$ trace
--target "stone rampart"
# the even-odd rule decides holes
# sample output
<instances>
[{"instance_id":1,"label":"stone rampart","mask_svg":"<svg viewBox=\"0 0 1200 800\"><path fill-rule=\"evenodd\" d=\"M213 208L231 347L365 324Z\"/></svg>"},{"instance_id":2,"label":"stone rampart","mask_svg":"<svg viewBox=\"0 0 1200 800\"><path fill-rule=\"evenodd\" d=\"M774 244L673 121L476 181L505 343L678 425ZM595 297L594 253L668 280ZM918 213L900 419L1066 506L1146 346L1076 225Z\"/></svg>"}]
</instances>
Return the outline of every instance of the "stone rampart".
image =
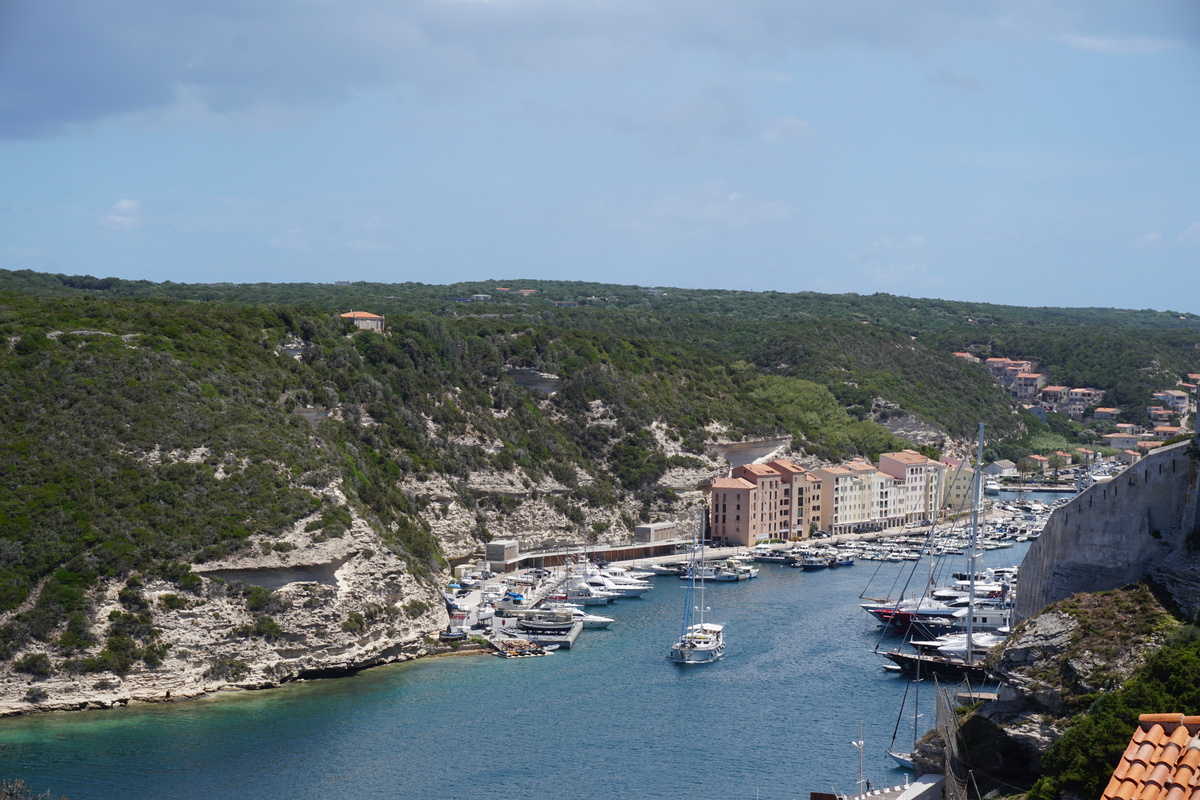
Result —
<instances>
[{"instance_id":1,"label":"stone rampart","mask_svg":"<svg viewBox=\"0 0 1200 800\"><path fill-rule=\"evenodd\" d=\"M1021 565L1016 612L1018 621L1030 618L1048 604L1076 594L1117 588L1149 576L1161 582L1184 612L1193 616L1200 608L1200 523L1197 501L1200 479L1195 442L1186 442L1157 449L1110 481L1094 484L1065 506L1055 511Z\"/></svg>"}]
</instances>

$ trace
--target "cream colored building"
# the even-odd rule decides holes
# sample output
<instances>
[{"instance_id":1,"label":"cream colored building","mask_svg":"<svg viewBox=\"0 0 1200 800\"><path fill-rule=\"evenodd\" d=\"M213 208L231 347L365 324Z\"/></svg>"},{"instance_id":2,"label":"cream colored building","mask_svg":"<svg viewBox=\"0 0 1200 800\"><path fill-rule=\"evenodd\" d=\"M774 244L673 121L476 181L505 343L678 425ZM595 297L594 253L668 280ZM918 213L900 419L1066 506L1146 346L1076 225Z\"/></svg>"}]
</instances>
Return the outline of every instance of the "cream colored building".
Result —
<instances>
[{"instance_id":1,"label":"cream colored building","mask_svg":"<svg viewBox=\"0 0 1200 800\"><path fill-rule=\"evenodd\" d=\"M937 496L937 481L939 473L945 469L945 465L924 456L912 450L880 454L879 470L892 477L901 485L903 516L905 522L917 522L934 519L934 515L939 503Z\"/></svg>"}]
</instances>

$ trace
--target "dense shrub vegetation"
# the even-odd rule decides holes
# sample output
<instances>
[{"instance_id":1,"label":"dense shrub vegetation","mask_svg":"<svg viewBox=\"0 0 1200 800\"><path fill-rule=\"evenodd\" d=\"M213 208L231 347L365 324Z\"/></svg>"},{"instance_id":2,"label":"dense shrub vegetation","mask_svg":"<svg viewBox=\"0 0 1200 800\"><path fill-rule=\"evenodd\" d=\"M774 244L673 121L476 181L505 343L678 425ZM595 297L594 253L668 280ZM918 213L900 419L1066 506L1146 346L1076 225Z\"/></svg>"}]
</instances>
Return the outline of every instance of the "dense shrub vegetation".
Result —
<instances>
[{"instance_id":1,"label":"dense shrub vegetation","mask_svg":"<svg viewBox=\"0 0 1200 800\"><path fill-rule=\"evenodd\" d=\"M1015 414L1011 401L980 368L950 356L951 349L1043 359L1066 381L1112 389L1118 398L1139 398L1168 373L1195 371L1200 319L1187 315L1099 310L1036 310L890 297L669 290L663 297L632 287L580 283L508 282L539 291L530 298L498 294L494 284L186 285L0 270L0 612L10 612L0 631L0 659L46 643L69 655L103 647L98 655L74 658L71 669L121 671L162 658L150 608L130 583L115 618L96 622L87 594L100 578L162 577L179 587L159 608L184 608L201 581L190 567L258 549L283 552L292 545L274 539L297 526L315 541L344 536L352 524L351 512L324 490L334 484L419 576L440 565L442 554L423 517L435 511L401 489L407 479L444 475L468 507L512 510L518 499L464 489L473 472L520 470L531 487L549 478L562 487L550 503L583 531L585 507L609 507L630 494L641 503L641 518L676 499L656 481L672 467L688 467L713 439L791 435L813 456L835 461L908 446L875 421L889 414L913 414L965 438L981 420L1011 457L1063 446L1084 435L1061 420L1045 425ZM513 367L553 373L562 381L553 397L517 385L506 372ZM247 595L255 621L238 635L276 637L270 597ZM357 332L336 314L354 307L387 315L387 335ZM462 304L445 297L492 294L490 301ZM657 445L663 435L679 446L672 457ZM555 308L552 300L579 300L579 308ZM480 521L472 533L483 541L490 536Z\"/></svg>"}]
</instances>

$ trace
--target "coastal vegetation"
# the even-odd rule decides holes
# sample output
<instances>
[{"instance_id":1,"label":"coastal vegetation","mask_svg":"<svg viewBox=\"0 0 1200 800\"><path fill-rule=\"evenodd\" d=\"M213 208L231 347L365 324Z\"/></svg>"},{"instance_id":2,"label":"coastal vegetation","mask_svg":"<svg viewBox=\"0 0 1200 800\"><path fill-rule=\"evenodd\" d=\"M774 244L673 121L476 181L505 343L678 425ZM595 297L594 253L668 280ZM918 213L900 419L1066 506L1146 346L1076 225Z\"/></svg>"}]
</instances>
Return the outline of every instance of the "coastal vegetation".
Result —
<instances>
[{"instance_id":1,"label":"coastal vegetation","mask_svg":"<svg viewBox=\"0 0 1200 800\"><path fill-rule=\"evenodd\" d=\"M1061 604L1085 626L1061 658L1063 665L1081 657L1115 666L1122 642L1135 638L1162 643L1148 652L1145 660L1126 681L1115 678L1085 694L1071 693L1071 681L1057 680L1050 685L1064 685L1072 718L1063 736L1043 756L1041 775L1028 794L1029 800L1054 800L1067 796L1100 797L1136 728L1140 714L1180 712L1185 713L1200 706L1200 630L1195 621L1180 622L1161 608L1144 585L1125 590L1083 596Z\"/></svg>"},{"instance_id":2,"label":"coastal vegetation","mask_svg":"<svg viewBox=\"0 0 1200 800\"><path fill-rule=\"evenodd\" d=\"M1095 432L1054 414L1043 423L1024 413L981 367L951 356L955 350L1038 359L1063 382L1104 388L1115 403L1146 404L1152 391L1200 369L1200 318L1186 314L1100 309L1031 309L895 297L667 290L588 283L504 281L499 284L538 290L528 297L498 292L495 284L188 285L0 271L0 529L0 659L28 680L27 702L40 702L53 675L92 681L157 666L180 648L163 633L162 615L193 610L216 595L239 602L246 615L225 633L243 643L289 643L286 615L322 605L324 587L294 601L263 587L201 578L198 570L238 558L287 556L297 544L337 542L366 525L379 539L354 555L369 559L384 549L427 585L444 574L446 549L430 524L463 509L471 547L492 537L487 520L541 503L575 540L594 540L679 508L679 495L662 481L672 471L703 473L714 444L780 436L814 462L835 462L915 446L896 432L915 421L939 433L941 444L922 447L927 454L962 446L985 421L989 458L1020 459L1095 443ZM1185 625L1130 683L1072 697L1080 721L1046 758L1046 776L1033 792L1039 800L1093 790L1103 763L1137 714L1172 695L1200 664L1200 633ZM355 635L421 618L432 609L424 599L396 596L392 604L368 603L332 619L323 631ZM236 681L253 668L236 654L204 655L205 678ZM358 331L338 314L355 308L387 316L386 333ZM521 382L520 369L556 382L553 395ZM508 475L505 484L472 482L480 475ZM169 592L147 593L148 582L169 583ZM443 485L436 497L413 486Z\"/></svg>"}]
</instances>

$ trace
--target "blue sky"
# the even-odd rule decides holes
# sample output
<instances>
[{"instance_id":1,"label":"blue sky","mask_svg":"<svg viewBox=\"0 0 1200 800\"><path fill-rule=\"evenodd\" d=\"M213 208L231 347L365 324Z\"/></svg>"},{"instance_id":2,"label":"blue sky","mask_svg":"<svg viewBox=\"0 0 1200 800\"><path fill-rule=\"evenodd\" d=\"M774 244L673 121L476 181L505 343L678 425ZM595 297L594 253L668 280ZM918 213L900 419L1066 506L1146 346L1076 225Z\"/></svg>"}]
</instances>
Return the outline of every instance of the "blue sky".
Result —
<instances>
[{"instance_id":1,"label":"blue sky","mask_svg":"<svg viewBox=\"0 0 1200 800\"><path fill-rule=\"evenodd\" d=\"M390 0L386 2L85 0L38 3L0 0L0 268L189 282L351 280L445 282L506 277L559 278L684 287L899 294L1027 305L1102 306L1200 311L1200 4L1190 0L842 0Z\"/></svg>"}]
</instances>

